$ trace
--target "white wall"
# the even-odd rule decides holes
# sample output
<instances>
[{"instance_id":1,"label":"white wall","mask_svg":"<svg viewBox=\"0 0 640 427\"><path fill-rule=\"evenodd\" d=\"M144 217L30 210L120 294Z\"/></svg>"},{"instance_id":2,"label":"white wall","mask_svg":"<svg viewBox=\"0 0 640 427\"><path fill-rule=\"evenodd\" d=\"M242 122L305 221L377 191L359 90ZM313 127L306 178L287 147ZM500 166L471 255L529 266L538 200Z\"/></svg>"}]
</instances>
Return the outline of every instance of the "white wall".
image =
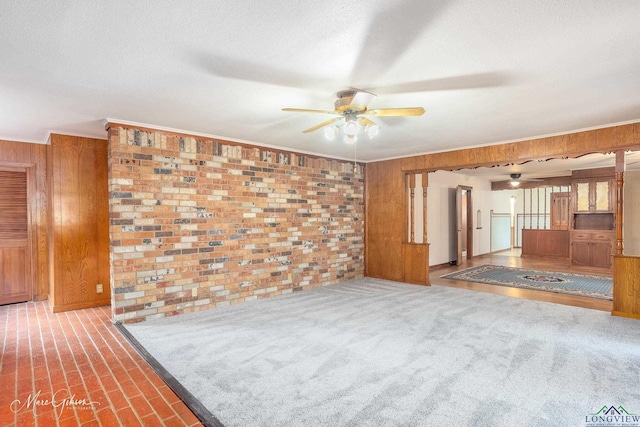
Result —
<instances>
[{"instance_id":1,"label":"white wall","mask_svg":"<svg viewBox=\"0 0 640 427\"><path fill-rule=\"evenodd\" d=\"M428 175L427 218L427 232L430 249L429 265L435 265L447 263L456 259L456 225L455 190L458 185L472 187L472 195L473 213L472 217L474 233L473 238L473 256L489 253L490 248L490 232L491 184L488 180L445 171L437 171ZM481 221L482 229L477 229L477 210L481 210Z\"/></svg>"},{"instance_id":2,"label":"white wall","mask_svg":"<svg viewBox=\"0 0 640 427\"><path fill-rule=\"evenodd\" d=\"M640 219L640 171L629 171L624 174L624 196L623 201L624 205L623 220L623 252L625 255L640 256L640 226L638 226Z\"/></svg>"},{"instance_id":3,"label":"white wall","mask_svg":"<svg viewBox=\"0 0 640 427\"><path fill-rule=\"evenodd\" d=\"M515 212L518 213L521 208L518 202L521 197L522 190L500 190L491 192L491 201L490 205L495 214L510 214L511 210L511 197L515 197L516 201L515 208ZM495 227L491 229L491 233L492 244L490 250L493 252L510 248L511 244L511 219L501 218L499 222L502 226L497 229Z\"/></svg>"}]
</instances>

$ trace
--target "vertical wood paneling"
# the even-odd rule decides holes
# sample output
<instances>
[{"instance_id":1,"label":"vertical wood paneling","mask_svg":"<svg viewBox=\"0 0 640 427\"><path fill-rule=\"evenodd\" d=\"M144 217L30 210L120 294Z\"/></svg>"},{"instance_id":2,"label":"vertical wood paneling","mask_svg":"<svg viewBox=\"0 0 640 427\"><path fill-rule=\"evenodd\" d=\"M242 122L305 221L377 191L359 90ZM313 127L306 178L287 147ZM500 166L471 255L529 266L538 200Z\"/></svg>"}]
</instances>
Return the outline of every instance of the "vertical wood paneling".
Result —
<instances>
[{"instance_id":1,"label":"vertical wood paneling","mask_svg":"<svg viewBox=\"0 0 640 427\"><path fill-rule=\"evenodd\" d=\"M109 283L108 197L107 190L107 141L52 134L49 159L51 186L51 237L50 246L52 254L51 271L50 277L54 277L52 285L52 305L55 311L60 311L109 304L110 300ZM102 284L105 290L100 295L96 291L96 284Z\"/></svg>"},{"instance_id":2,"label":"vertical wood paneling","mask_svg":"<svg viewBox=\"0 0 640 427\"><path fill-rule=\"evenodd\" d=\"M25 261L30 263L30 269L31 297L35 300L42 300L47 298L49 287L47 249L47 222L46 218L47 200L46 159L46 145L0 140L0 166L23 167L27 170L28 180L28 201L30 222L28 236L30 242L29 251L24 253Z\"/></svg>"},{"instance_id":3,"label":"vertical wood paneling","mask_svg":"<svg viewBox=\"0 0 640 427\"><path fill-rule=\"evenodd\" d=\"M103 294L98 296L101 300L110 300L111 295L110 284L110 251L109 228L109 206L108 183L108 144L96 144L94 159L95 183L96 207L96 216L97 220L96 235L97 266L96 270L98 283L103 284Z\"/></svg>"},{"instance_id":4,"label":"vertical wood paneling","mask_svg":"<svg viewBox=\"0 0 640 427\"><path fill-rule=\"evenodd\" d=\"M403 281L407 283L426 285L430 285L428 278L428 245L424 244L418 244L404 243L403 248L404 274Z\"/></svg>"},{"instance_id":5,"label":"vertical wood paneling","mask_svg":"<svg viewBox=\"0 0 640 427\"><path fill-rule=\"evenodd\" d=\"M34 166L30 168L29 181L29 194L32 195L30 202L30 215L32 227L30 231L31 246L33 254L31 258L32 266L32 275L37 286L34 292L34 299L39 300L43 300L48 298L49 291L48 268L48 232L47 228L48 190L46 176L46 146L42 145L31 144L31 156Z\"/></svg>"},{"instance_id":6,"label":"vertical wood paneling","mask_svg":"<svg viewBox=\"0 0 640 427\"><path fill-rule=\"evenodd\" d=\"M366 272L368 276L402 281L404 276L403 271L403 260L402 243L405 224L403 200L403 184L404 174L398 161L371 163L367 165L366 199L366 241L367 253Z\"/></svg>"},{"instance_id":7,"label":"vertical wood paneling","mask_svg":"<svg viewBox=\"0 0 640 427\"><path fill-rule=\"evenodd\" d=\"M640 319L640 257L634 257L619 255L615 255L613 261L614 273L613 296L613 307L612 314L618 316Z\"/></svg>"}]
</instances>

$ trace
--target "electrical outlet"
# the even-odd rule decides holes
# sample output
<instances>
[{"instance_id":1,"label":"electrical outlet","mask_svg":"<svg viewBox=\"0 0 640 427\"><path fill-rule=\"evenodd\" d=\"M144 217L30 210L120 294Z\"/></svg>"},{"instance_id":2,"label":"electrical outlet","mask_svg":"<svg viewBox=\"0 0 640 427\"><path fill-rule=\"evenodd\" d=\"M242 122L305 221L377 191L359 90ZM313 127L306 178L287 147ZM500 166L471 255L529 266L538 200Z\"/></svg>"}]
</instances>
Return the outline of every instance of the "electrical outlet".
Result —
<instances>
[{"instance_id":1,"label":"electrical outlet","mask_svg":"<svg viewBox=\"0 0 640 427\"><path fill-rule=\"evenodd\" d=\"M192 288L192 297L196 297L197 295L197 288Z\"/></svg>"},{"instance_id":2,"label":"electrical outlet","mask_svg":"<svg viewBox=\"0 0 640 427\"><path fill-rule=\"evenodd\" d=\"M98 293L102 293L103 291L103 285L101 284L97 284L96 287L96 292Z\"/></svg>"}]
</instances>

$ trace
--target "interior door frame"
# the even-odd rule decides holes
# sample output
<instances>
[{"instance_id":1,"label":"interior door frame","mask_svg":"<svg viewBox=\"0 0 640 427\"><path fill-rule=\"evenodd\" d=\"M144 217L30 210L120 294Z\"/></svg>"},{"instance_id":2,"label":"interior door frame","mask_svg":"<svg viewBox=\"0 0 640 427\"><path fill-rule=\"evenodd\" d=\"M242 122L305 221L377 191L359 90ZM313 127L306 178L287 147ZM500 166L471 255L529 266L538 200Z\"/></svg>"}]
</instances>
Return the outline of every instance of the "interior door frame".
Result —
<instances>
[{"instance_id":1,"label":"interior door frame","mask_svg":"<svg viewBox=\"0 0 640 427\"><path fill-rule=\"evenodd\" d=\"M456 188L456 233L457 237L456 248L457 254L456 265L462 265L462 215L462 204L463 190L467 190L464 196L466 199L466 231L467 243L466 247L467 259L473 257L473 217L472 194L472 187L468 186L458 185Z\"/></svg>"},{"instance_id":2,"label":"interior door frame","mask_svg":"<svg viewBox=\"0 0 640 427\"><path fill-rule=\"evenodd\" d=\"M9 162L0 160L0 170L15 172L26 172L27 208L27 248L26 252L29 257L28 264L28 271L26 275L28 282L26 285L27 301L33 301L34 297L37 293L36 266L37 252L36 234L33 227L37 222L36 213L32 206L35 192L35 169L33 163Z\"/></svg>"}]
</instances>

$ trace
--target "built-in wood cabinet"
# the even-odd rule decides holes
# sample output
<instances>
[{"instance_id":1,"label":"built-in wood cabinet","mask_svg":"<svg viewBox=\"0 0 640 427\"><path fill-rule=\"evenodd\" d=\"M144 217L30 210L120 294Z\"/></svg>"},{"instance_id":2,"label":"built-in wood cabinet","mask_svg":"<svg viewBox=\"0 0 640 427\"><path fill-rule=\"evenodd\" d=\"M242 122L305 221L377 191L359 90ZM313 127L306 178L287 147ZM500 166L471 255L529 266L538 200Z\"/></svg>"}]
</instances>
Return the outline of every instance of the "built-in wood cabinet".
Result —
<instances>
[{"instance_id":1,"label":"built-in wood cabinet","mask_svg":"<svg viewBox=\"0 0 640 427\"><path fill-rule=\"evenodd\" d=\"M611 269L615 240L615 205L614 168L602 168L589 170L574 171L572 175L572 216L570 238L570 257L572 265L605 269Z\"/></svg>"},{"instance_id":2,"label":"built-in wood cabinet","mask_svg":"<svg viewBox=\"0 0 640 427\"><path fill-rule=\"evenodd\" d=\"M614 191L614 181L613 177L609 178L594 178L578 179L574 180L573 185L575 187L574 208L574 213L604 213L613 212L614 205L613 201Z\"/></svg>"},{"instance_id":3,"label":"built-in wood cabinet","mask_svg":"<svg viewBox=\"0 0 640 427\"><path fill-rule=\"evenodd\" d=\"M572 264L579 266L611 269L612 266L613 242L614 233L601 231L597 232L593 232L573 231L571 248L572 256Z\"/></svg>"},{"instance_id":4,"label":"built-in wood cabinet","mask_svg":"<svg viewBox=\"0 0 640 427\"><path fill-rule=\"evenodd\" d=\"M547 256L564 258L568 258L569 254L569 234L568 230L528 229L522 229L522 251L521 256Z\"/></svg>"}]
</instances>

